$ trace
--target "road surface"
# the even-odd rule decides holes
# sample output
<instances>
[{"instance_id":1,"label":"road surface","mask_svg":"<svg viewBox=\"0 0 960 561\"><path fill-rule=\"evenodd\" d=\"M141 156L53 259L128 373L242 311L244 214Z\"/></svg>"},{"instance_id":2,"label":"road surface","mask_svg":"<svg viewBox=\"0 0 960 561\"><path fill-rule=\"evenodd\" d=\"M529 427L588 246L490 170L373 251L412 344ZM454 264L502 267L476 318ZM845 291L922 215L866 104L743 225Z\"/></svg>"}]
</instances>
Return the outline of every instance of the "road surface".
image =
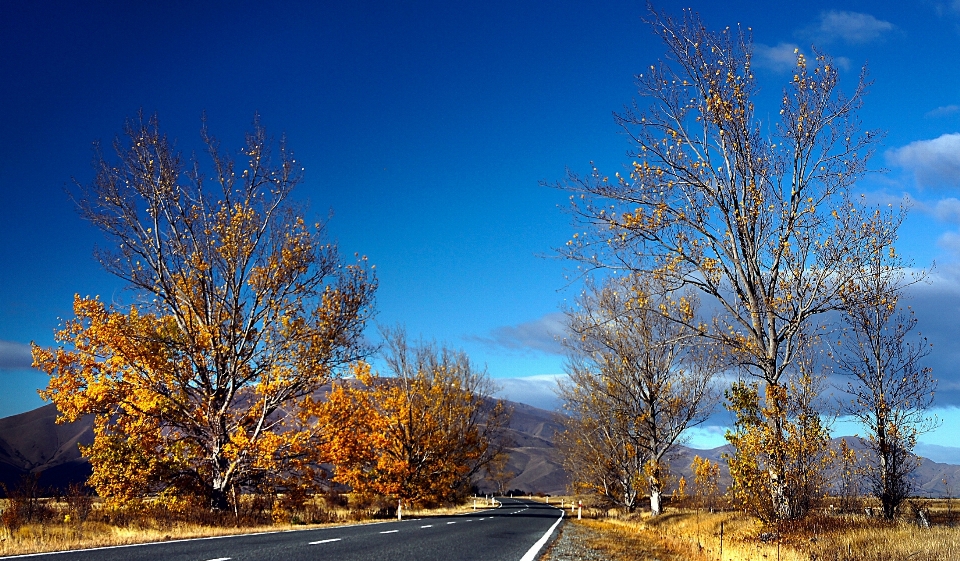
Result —
<instances>
[{"instance_id":1,"label":"road surface","mask_svg":"<svg viewBox=\"0 0 960 561\"><path fill-rule=\"evenodd\" d=\"M309 560L368 561L441 560L528 561L535 560L562 520L562 510L534 501L503 498L499 507L460 515L424 518L351 526L175 541L138 545L0 558L5 559L43 559L51 561L115 561L138 560L192 561L292 561Z\"/></svg>"}]
</instances>

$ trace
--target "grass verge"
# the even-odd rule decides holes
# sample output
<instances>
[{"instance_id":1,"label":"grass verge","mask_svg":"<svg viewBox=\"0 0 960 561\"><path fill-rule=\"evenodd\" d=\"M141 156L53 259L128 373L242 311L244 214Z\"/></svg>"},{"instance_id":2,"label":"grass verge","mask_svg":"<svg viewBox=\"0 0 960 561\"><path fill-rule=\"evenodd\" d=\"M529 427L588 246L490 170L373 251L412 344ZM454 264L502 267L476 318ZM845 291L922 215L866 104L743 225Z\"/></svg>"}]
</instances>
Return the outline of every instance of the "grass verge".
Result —
<instances>
[{"instance_id":1,"label":"grass verge","mask_svg":"<svg viewBox=\"0 0 960 561\"><path fill-rule=\"evenodd\" d=\"M369 511L360 511L343 507L325 509L324 514L328 522L307 524L287 522L237 525L225 524L215 525L171 519L156 515L135 517L121 523L112 523L96 517L96 508L88 520L80 521L66 513L40 521L22 524L14 529L0 525L0 557L27 554L145 543L243 534L311 529L342 525L389 521L394 518L374 518ZM473 511L471 502L461 505L427 509L404 509L404 519L457 514ZM47 506L51 512L61 512L63 505L51 502ZM5 506L6 501L0 500L0 513Z\"/></svg>"},{"instance_id":2,"label":"grass verge","mask_svg":"<svg viewBox=\"0 0 960 561\"><path fill-rule=\"evenodd\" d=\"M657 559L663 561L953 561L960 559L960 528L951 521L924 528L904 519L890 522L860 514L833 514L818 511L799 522L778 525L765 525L755 518L738 512L709 513L692 510L672 510L657 518L641 515L622 518L595 518L572 522L583 524L600 534L587 544L612 559L626 561ZM935 501L928 501L928 510L936 511L938 505Z\"/></svg>"}]
</instances>

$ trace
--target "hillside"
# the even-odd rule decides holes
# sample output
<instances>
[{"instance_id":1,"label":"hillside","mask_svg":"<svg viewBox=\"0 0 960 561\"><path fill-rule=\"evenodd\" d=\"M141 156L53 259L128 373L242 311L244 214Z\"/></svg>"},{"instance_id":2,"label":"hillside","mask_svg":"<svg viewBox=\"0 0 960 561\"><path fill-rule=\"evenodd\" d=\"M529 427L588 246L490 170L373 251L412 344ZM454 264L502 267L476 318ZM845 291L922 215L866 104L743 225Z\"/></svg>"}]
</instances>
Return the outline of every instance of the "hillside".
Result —
<instances>
[{"instance_id":1,"label":"hillside","mask_svg":"<svg viewBox=\"0 0 960 561\"><path fill-rule=\"evenodd\" d=\"M78 444L91 444L93 439L93 417L86 417L75 423L56 424L57 409L51 404L24 413L0 419L0 483L13 488L26 473L40 473L40 486L64 489L74 482L84 482L91 472L89 463L81 457Z\"/></svg>"},{"instance_id":2,"label":"hillside","mask_svg":"<svg viewBox=\"0 0 960 561\"><path fill-rule=\"evenodd\" d=\"M0 483L13 487L26 473L41 473L40 484L46 487L64 489L72 482L84 482L90 473L89 464L81 457L77 443L89 444L92 440L92 418L85 418L75 423L56 425L56 408L51 404L28 412L0 419ZM505 482L505 488L550 494L565 494L568 478L562 467L560 455L554 444L554 436L561 428L555 419L556 413L516 402L507 402L515 409L508 430L510 458L506 470L513 476ZM915 475L918 494L928 496L942 496L948 493L960 495L960 466L940 463L924 458ZM721 488L729 484L729 474L721 455L730 450L725 446L709 450L680 447L670 462L674 473L693 481L690 465L695 454L721 464ZM484 492L493 492L497 487L491 482L481 482L479 486ZM862 448L861 444L848 437L855 447Z\"/></svg>"}]
</instances>

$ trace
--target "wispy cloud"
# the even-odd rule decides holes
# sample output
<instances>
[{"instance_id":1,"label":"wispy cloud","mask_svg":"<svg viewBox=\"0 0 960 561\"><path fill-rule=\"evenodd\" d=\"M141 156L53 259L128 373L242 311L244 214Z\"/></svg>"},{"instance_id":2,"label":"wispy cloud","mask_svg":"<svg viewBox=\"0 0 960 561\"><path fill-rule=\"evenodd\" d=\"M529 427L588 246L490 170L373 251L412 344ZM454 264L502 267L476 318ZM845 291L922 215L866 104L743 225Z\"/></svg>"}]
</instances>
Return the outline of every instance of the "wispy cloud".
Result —
<instances>
[{"instance_id":1,"label":"wispy cloud","mask_svg":"<svg viewBox=\"0 0 960 561\"><path fill-rule=\"evenodd\" d=\"M946 106L942 106L935 109L926 113L924 117L931 118L940 118L960 114L960 105L948 105Z\"/></svg>"},{"instance_id":2,"label":"wispy cloud","mask_svg":"<svg viewBox=\"0 0 960 561\"><path fill-rule=\"evenodd\" d=\"M849 44L863 44L875 41L896 28L892 23L879 19L869 14L848 11L830 10L820 14L819 22L807 29L801 34L818 42L828 43L840 40Z\"/></svg>"},{"instance_id":3,"label":"wispy cloud","mask_svg":"<svg viewBox=\"0 0 960 561\"><path fill-rule=\"evenodd\" d=\"M940 235L937 241L938 246L954 255L960 256L960 233L948 231Z\"/></svg>"},{"instance_id":4,"label":"wispy cloud","mask_svg":"<svg viewBox=\"0 0 960 561\"><path fill-rule=\"evenodd\" d=\"M951 197L936 201L932 208L932 214L940 221L960 224L960 199Z\"/></svg>"},{"instance_id":5,"label":"wispy cloud","mask_svg":"<svg viewBox=\"0 0 960 561\"><path fill-rule=\"evenodd\" d=\"M21 369L30 368L32 364L31 347L26 344L15 342L0 340L0 368L7 369Z\"/></svg>"},{"instance_id":6,"label":"wispy cloud","mask_svg":"<svg viewBox=\"0 0 960 561\"><path fill-rule=\"evenodd\" d=\"M799 50L799 46L794 43L781 42L774 46L770 46L760 43L753 43L753 63L759 67L764 68L778 72L787 72L795 67Z\"/></svg>"},{"instance_id":7,"label":"wispy cloud","mask_svg":"<svg viewBox=\"0 0 960 561\"><path fill-rule=\"evenodd\" d=\"M561 402L556 392L559 380L565 378L567 374L545 374L525 377L509 378L499 378L494 381L502 388L496 393L498 397L548 410L556 410L560 408Z\"/></svg>"},{"instance_id":8,"label":"wispy cloud","mask_svg":"<svg viewBox=\"0 0 960 561\"><path fill-rule=\"evenodd\" d=\"M527 351L536 351L548 354L555 354L562 355L564 351L560 341L565 333L564 322L564 315L560 313L550 313L536 320L515 325L498 327L494 329L486 336L469 336L468 339L480 342L489 346L512 350Z\"/></svg>"},{"instance_id":9,"label":"wispy cloud","mask_svg":"<svg viewBox=\"0 0 960 561\"><path fill-rule=\"evenodd\" d=\"M960 15L960 0L948 0L944 2L938 1L933 2L934 7L940 17Z\"/></svg>"},{"instance_id":10,"label":"wispy cloud","mask_svg":"<svg viewBox=\"0 0 960 561\"><path fill-rule=\"evenodd\" d=\"M960 187L960 133L943 134L936 139L915 141L905 146L887 151L886 156L887 161L892 165L901 167L912 172L918 184L923 187Z\"/></svg>"}]
</instances>

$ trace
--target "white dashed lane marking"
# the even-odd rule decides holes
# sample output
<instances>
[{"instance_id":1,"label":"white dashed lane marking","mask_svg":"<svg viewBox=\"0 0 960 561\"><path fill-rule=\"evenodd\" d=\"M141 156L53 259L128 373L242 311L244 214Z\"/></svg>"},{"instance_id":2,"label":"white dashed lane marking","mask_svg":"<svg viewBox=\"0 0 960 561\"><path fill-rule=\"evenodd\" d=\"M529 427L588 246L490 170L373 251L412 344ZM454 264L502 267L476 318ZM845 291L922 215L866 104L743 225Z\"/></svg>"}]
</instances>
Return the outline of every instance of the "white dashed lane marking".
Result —
<instances>
[{"instance_id":1,"label":"white dashed lane marking","mask_svg":"<svg viewBox=\"0 0 960 561\"><path fill-rule=\"evenodd\" d=\"M208 560L206 561L228 561L233 558L226 557L222 557L224 558L219 558Z\"/></svg>"},{"instance_id":2,"label":"white dashed lane marking","mask_svg":"<svg viewBox=\"0 0 960 561\"><path fill-rule=\"evenodd\" d=\"M327 539L311 542L309 542L310 545L314 545L327 543L341 541L341 538L330 538L332 539Z\"/></svg>"},{"instance_id":3,"label":"white dashed lane marking","mask_svg":"<svg viewBox=\"0 0 960 561\"><path fill-rule=\"evenodd\" d=\"M380 534L385 534L396 533L400 531L398 530L390 530L388 531L381 531Z\"/></svg>"},{"instance_id":4,"label":"white dashed lane marking","mask_svg":"<svg viewBox=\"0 0 960 561\"><path fill-rule=\"evenodd\" d=\"M432 525L425 525L421 526L421 528L430 528L434 526Z\"/></svg>"},{"instance_id":5,"label":"white dashed lane marking","mask_svg":"<svg viewBox=\"0 0 960 561\"><path fill-rule=\"evenodd\" d=\"M456 521L451 521L446 523L448 524L446 525L455 524L456 524Z\"/></svg>"}]
</instances>

